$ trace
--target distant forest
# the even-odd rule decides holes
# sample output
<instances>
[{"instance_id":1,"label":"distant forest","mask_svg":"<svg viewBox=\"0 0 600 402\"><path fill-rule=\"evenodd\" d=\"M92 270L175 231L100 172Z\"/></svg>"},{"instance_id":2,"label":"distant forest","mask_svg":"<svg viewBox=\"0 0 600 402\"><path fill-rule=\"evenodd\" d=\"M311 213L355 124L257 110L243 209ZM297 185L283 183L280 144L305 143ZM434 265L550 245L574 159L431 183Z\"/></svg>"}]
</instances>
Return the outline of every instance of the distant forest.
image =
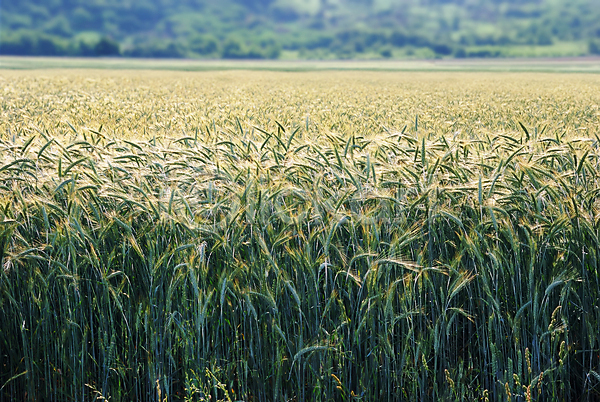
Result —
<instances>
[{"instance_id":1,"label":"distant forest","mask_svg":"<svg viewBox=\"0 0 600 402\"><path fill-rule=\"evenodd\" d=\"M0 53L7 55L104 56L168 58L241 58L346 59L532 56L572 56L600 54L600 6L596 0L270 0L3 0L0 4Z\"/></svg>"}]
</instances>

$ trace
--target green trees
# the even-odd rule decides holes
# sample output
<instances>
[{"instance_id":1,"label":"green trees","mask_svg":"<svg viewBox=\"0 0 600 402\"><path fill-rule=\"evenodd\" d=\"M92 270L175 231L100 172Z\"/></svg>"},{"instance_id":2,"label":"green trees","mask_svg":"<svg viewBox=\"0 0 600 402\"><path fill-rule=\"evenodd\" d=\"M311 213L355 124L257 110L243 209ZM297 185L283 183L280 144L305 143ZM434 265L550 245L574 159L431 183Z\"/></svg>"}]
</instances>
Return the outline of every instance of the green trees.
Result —
<instances>
[{"instance_id":1,"label":"green trees","mask_svg":"<svg viewBox=\"0 0 600 402\"><path fill-rule=\"evenodd\" d=\"M72 48L70 43L65 39L32 30L20 30L13 33L7 33L2 35L2 40L0 44L0 52L3 54L8 54L26 56L34 55L55 56L77 54L78 52Z\"/></svg>"},{"instance_id":2,"label":"green trees","mask_svg":"<svg viewBox=\"0 0 600 402\"><path fill-rule=\"evenodd\" d=\"M592 39L589 43L589 52L592 54L596 55L600 55L600 40L596 39L597 40Z\"/></svg>"},{"instance_id":3,"label":"green trees","mask_svg":"<svg viewBox=\"0 0 600 402\"><path fill-rule=\"evenodd\" d=\"M93 32L98 38L106 37L118 44L119 52L113 47L108 54L106 48L100 49L103 55L123 55L137 57L270 58L284 56L294 58L356 58L399 57L494 56L511 55L511 49L521 48L522 55L536 55L535 48L555 48L555 55L593 53L594 47L584 46L599 35L600 27L600 9L593 6L594 0L577 0L568 3L529 0L521 2L475 0L467 7L459 2L417 0L401 6L393 2L377 1L342 0L334 4L315 0L303 2L292 0L223 0L217 4L208 0L140 0L133 3L73 0L58 0L48 3L26 0L3 5L0 15L0 53L19 55L69 55L92 56L98 55L94 48L100 39L82 46L79 36ZM273 43L264 43L265 36L270 36Z\"/></svg>"},{"instance_id":4,"label":"green trees","mask_svg":"<svg viewBox=\"0 0 600 402\"><path fill-rule=\"evenodd\" d=\"M107 37L103 37L94 47L94 51L97 56L116 56L120 54L119 44L113 40Z\"/></svg>"}]
</instances>

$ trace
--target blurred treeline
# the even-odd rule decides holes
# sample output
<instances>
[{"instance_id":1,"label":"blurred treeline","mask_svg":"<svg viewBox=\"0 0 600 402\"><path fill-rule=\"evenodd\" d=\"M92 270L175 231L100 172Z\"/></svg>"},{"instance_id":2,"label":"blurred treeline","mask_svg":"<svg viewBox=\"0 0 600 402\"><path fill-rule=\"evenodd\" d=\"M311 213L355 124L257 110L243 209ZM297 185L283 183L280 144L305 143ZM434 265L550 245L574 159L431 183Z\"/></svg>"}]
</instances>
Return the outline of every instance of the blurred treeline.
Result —
<instances>
[{"instance_id":1,"label":"blurred treeline","mask_svg":"<svg viewBox=\"0 0 600 402\"><path fill-rule=\"evenodd\" d=\"M269 58L366 58L439 57L550 56L600 54L600 8L595 0L264 0L5 0L0 5L0 53L15 55L123 56L138 57Z\"/></svg>"}]
</instances>

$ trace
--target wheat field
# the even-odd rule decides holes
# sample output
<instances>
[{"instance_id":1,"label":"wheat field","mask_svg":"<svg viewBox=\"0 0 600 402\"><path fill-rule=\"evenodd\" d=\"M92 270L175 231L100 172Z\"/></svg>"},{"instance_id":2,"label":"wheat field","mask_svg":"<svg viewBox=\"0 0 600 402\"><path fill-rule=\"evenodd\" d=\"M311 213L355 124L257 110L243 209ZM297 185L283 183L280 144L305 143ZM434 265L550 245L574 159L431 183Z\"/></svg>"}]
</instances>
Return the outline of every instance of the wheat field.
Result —
<instances>
[{"instance_id":1,"label":"wheat field","mask_svg":"<svg viewBox=\"0 0 600 402\"><path fill-rule=\"evenodd\" d=\"M600 396L600 75L588 74L348 72L174 72L71 70L0 71L0 400L63 401L217 401L476 400L489 401L598 400Z\"/></svg>"}]
</instances>

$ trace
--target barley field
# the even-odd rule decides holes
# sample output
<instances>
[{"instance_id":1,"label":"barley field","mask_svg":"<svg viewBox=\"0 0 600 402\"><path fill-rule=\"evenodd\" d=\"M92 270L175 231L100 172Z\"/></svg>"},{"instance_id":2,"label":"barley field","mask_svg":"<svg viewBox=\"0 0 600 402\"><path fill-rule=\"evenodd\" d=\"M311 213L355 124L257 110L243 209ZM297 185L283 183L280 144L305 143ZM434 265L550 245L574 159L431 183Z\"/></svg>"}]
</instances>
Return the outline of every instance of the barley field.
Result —
<instances>
[{"instance_id":1,"label":"barley field","mask_svg":"<svg viewBox=\"0 0 600 402\"><path fill-rule=\"evenodd\" d=\"M389 72L277 72L245 71L201 72L66 70L0 71L0 400L5 401L403 401L466 400L499 401L600 401L600 74Z\"/></svg>"}]
</instances>

